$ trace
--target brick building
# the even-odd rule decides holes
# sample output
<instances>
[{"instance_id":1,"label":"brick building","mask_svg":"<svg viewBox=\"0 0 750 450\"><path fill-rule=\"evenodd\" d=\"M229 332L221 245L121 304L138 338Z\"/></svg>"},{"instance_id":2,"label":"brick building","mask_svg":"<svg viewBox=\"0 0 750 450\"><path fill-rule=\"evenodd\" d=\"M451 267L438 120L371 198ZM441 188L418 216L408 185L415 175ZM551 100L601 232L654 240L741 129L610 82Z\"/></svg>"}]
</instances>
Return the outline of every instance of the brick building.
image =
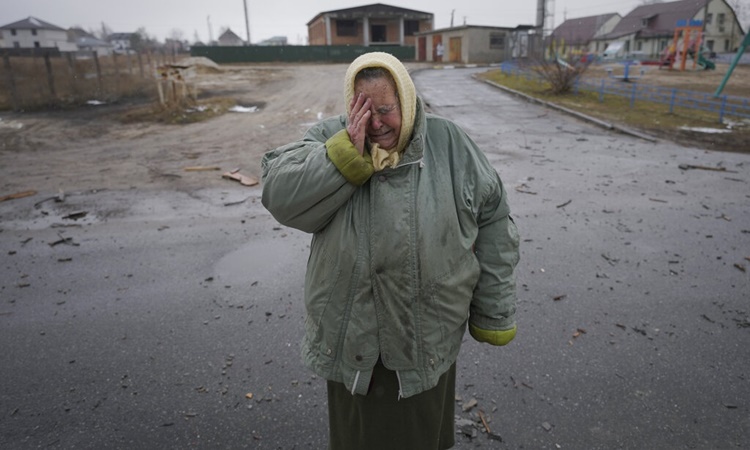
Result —
<instances>
[{"instance_id":1,"label":"brick building","mask_svg":"<svg viewBox=\"0 0 750 450\"><path fill-rule=\"evenodd\" d=\"M415 33L433 30L434 15L430 13L407 9L378 3L368 5L319 13L307 23L309 45L362 45L366 46L389 45L414 46L416 42Z\"/></svg>"}]
</instances>

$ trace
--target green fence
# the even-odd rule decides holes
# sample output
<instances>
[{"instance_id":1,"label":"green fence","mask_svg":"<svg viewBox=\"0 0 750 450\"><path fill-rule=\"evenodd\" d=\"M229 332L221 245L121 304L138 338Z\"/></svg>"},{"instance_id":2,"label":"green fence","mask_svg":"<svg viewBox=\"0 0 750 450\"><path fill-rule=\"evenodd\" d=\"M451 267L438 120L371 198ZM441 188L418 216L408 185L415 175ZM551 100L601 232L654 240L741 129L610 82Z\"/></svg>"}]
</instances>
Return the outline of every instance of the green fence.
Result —
<instances>
[{"instance_id":1,"label":"green fence","mask_svg":"<svg viewBox=\"0 0 750 450\"><path fill-rule=\"evenodd\" d=\"M219 46L204 46L191 48L191 56L207 57L217 63L274 62L341 62L348 63L364 53L378 51L390 53L402 61L413 61L415 57L415 47L410 46L293 46L245 46L241 47Z\"/></svg>"}]
</instances>

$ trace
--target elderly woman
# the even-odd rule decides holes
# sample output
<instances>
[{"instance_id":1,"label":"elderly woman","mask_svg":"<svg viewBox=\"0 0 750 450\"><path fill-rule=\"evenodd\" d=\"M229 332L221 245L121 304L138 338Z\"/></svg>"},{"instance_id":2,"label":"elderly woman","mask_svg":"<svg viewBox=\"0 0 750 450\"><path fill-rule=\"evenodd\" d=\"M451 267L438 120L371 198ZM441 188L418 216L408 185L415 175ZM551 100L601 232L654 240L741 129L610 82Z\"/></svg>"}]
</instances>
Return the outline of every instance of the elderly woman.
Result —
<instances>
[{"instance_id":1,"label":"elderly woman","mask_svg":"<svg viewBox=\"0 0 750 450\"><path fill-rule=\"evenodd\" d=\"M302 139L267 153L263 160L263 204L280 223L313 234L305 284L306 319L302 353L304 363L328 382L329 435L331 449L389 449L430 450L447 449L454 445L454 413L455 363L467 325L474 340L502 346L514 339L516 300L514 269L518 261L518 235L500 178L475 143L455 123L426 113L407 70L394 56L379 52L363 54L347 68L344 90L348 114L324 120L311 128Z\"/></svg>"}]
</instances>

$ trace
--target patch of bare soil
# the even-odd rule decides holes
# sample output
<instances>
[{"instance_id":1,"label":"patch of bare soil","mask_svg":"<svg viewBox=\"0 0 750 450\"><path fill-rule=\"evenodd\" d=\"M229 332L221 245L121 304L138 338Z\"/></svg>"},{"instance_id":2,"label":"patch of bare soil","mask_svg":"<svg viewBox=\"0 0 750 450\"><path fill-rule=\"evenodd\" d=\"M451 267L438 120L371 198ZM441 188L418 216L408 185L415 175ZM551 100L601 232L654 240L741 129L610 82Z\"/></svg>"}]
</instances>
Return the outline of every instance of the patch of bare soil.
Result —
<instances>
[{"instance_id":1,"label":"patch of bare soil","mask_svg":"<svg viewBox=\"0 0 750 450\"><path fill-rule=\"evenodd\" d=\"M344 111L341 91L346 65L311 65L297 66L223 66L219 72L212 70L198 70L189 78L198 90L198 99L231 98L239 105L260 107L239 109L248 112L231 112L191 125L170 125L140 121L124 122L122 118L139 105L127 104L91 106L72 110L22 114L12 113L0 115L0 192L14 192L32 189L41 192L128 188L155 189L166 188L190 190L223 185L232 182L221 178L221 173L239 168L243 174L260 177L260 159L265 152L300 137L309 126L321 118ZM185 171L196 167L214 167L216 171Z\"/></svg>"}]
</instances>

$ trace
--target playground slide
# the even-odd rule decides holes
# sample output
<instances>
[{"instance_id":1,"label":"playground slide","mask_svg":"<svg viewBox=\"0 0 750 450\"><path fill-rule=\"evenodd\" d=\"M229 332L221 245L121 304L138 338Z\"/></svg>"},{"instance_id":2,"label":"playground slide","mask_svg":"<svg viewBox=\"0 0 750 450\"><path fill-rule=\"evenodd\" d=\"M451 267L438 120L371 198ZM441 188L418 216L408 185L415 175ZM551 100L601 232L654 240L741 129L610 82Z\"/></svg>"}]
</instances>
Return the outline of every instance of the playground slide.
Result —
<instances>
[{"instance_id":1,"label":"playground slide","mask_svg":"<svg viewBox=\"0 0 750 450\"><path fill-rule=\"evenodd\" d=\"M713 70L716 68L715 64L711 61L707 59L701 54L700 53L698 59L697 63L706 69L704 70Z\"/></svg>"}]
</instances>

